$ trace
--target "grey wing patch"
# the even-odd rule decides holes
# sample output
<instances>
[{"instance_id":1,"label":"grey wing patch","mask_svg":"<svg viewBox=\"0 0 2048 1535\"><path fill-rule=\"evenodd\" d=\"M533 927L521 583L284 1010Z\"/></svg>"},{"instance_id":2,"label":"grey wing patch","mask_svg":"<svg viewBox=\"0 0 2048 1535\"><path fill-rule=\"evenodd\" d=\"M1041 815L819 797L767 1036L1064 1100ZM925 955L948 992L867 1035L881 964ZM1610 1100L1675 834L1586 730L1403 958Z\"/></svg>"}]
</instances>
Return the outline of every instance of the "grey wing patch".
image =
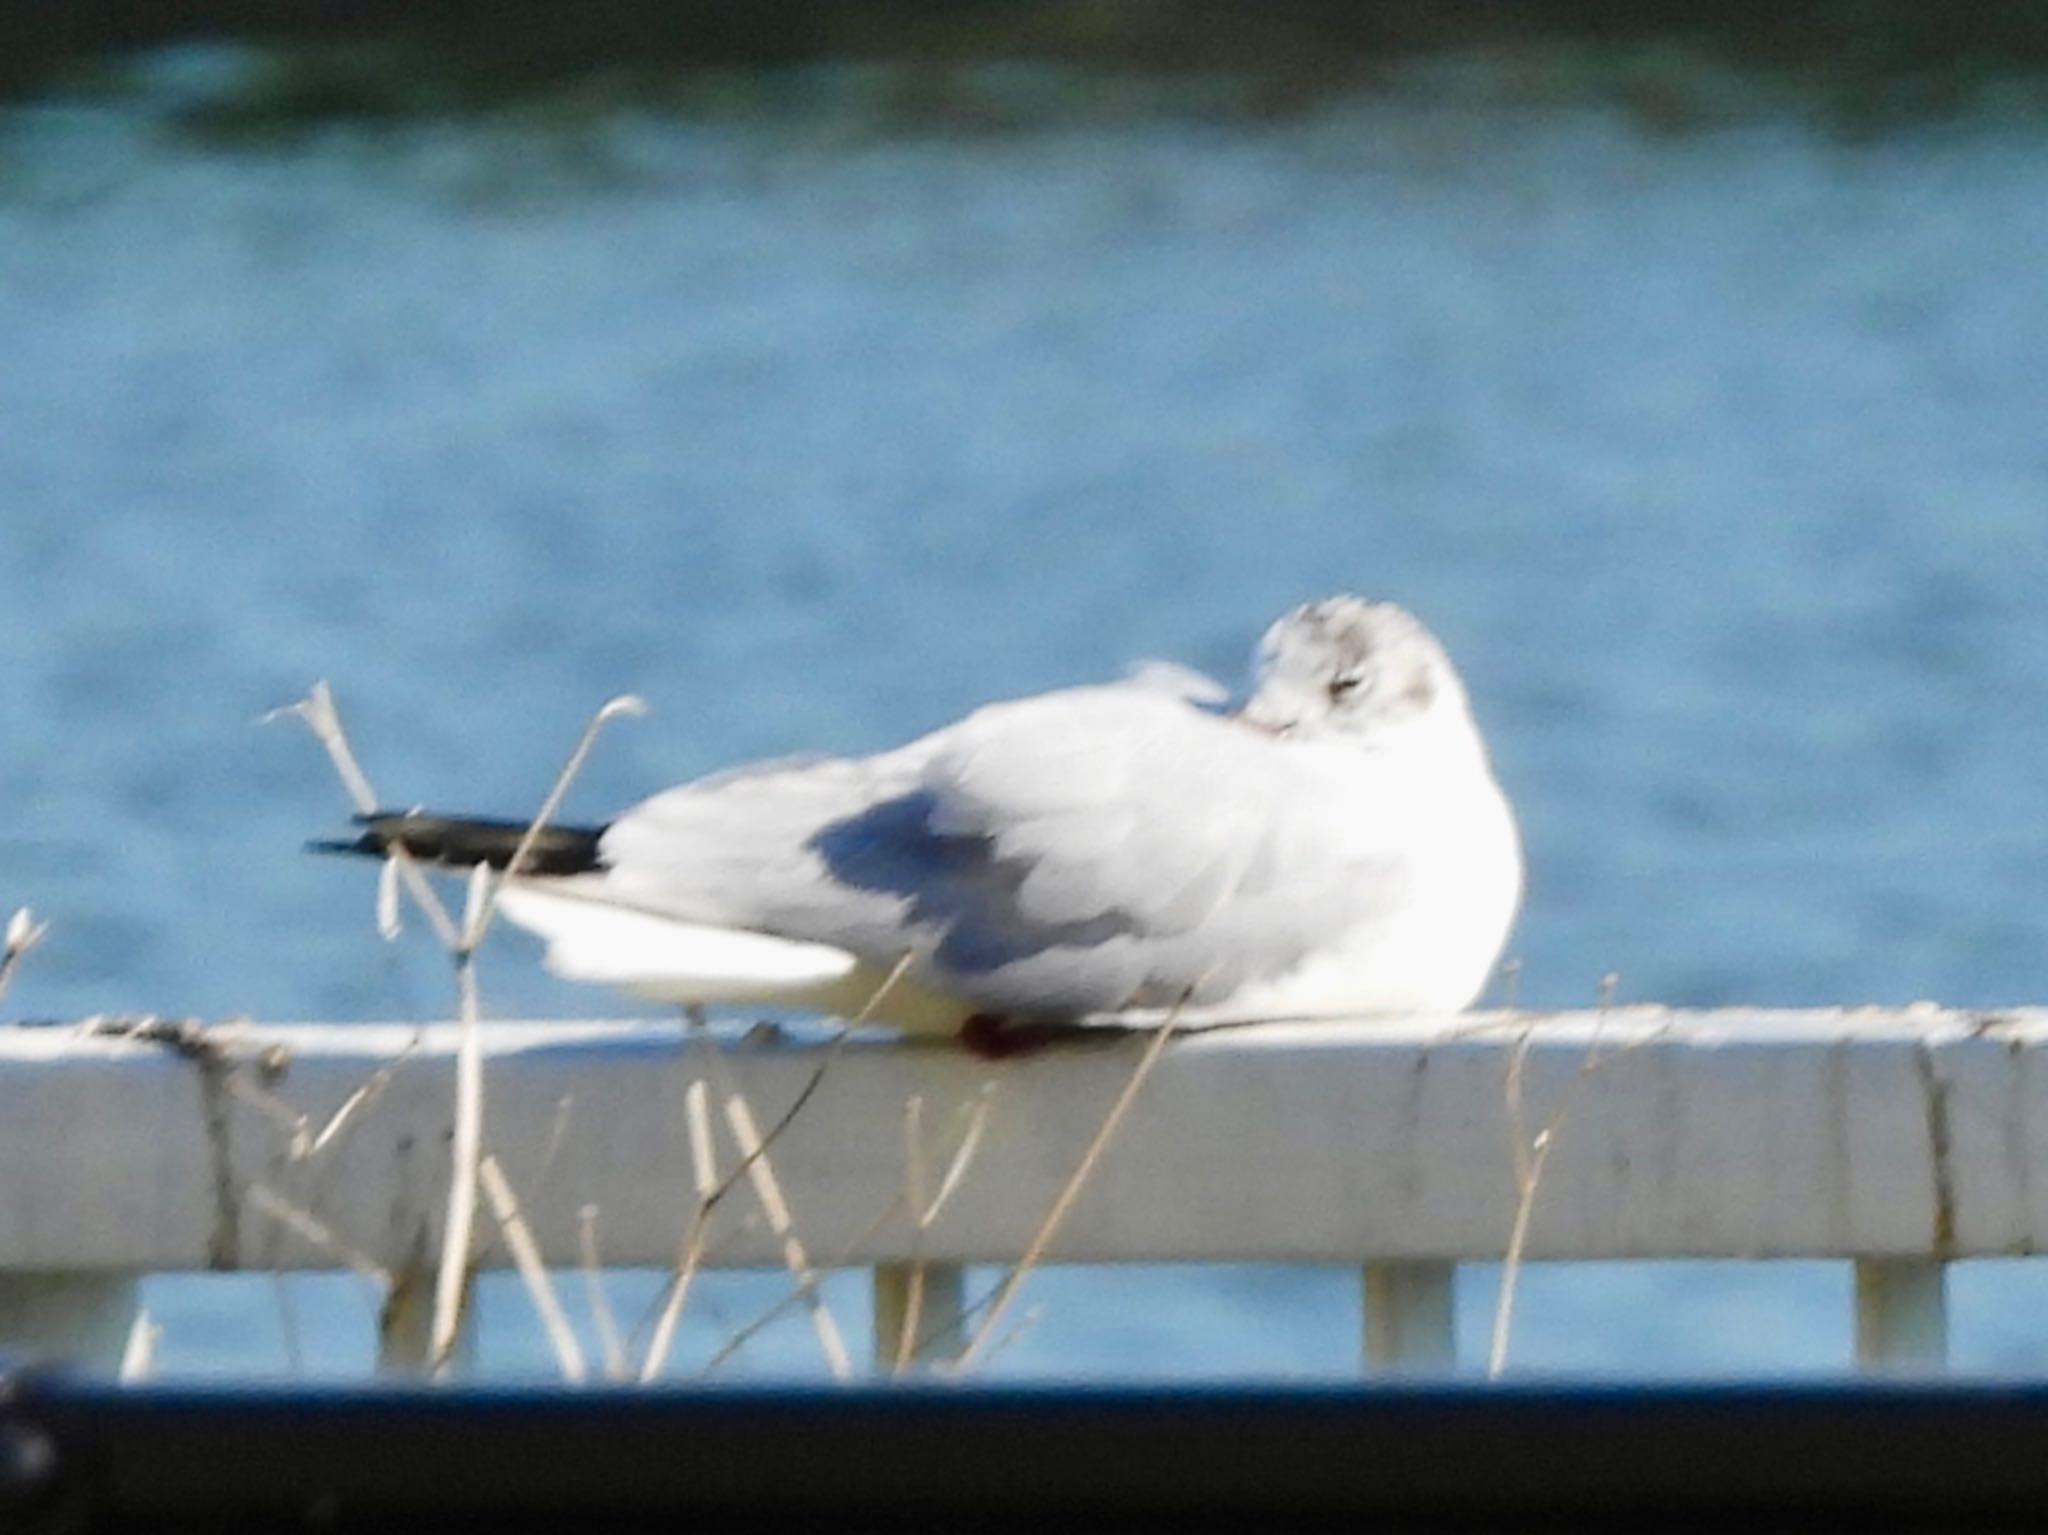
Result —
<instances>
[{"instance_id":1,"label":"grey wing patch","mask_svg":"<svg viewBox=\"0 0 2048 1535\"><path fill-rule=\"evenodd\" d=\"M1270 743L1165 695L1108 688L1073 691L982 711L951 731L923 763L918 787L822 827L810 844L834 885L895 898L897 951L914 946L937 984L993 1010L1027 1015L1064 1016L1222 999L1249 982L1283 975L1356 917L1360 867L1322 848L1312 817L1287 813L1294 786ZM861 947L889 935L862 933Z\"/></svg>"},{"instance_id":2,"label":"grey wing patch","mask_svg":"<svg viewBox=\"0 0 2048 1535\"><path fill-rule=\"evenodd\" d=\"M1128 915L1097 903L1056 911L1028 910L1021 896L1033 873L1030 865L1001 857L993 838L936 831L940 801L931 790L917 790L823 828L810 844L835 882L852 890L886 894L900 901L899 933L928 954L928 963L938 974L972 980L995 976L1049 950L1095 951L1136 931ZM1065 1004L1034 996L1032 1010L1066 1011ZM980 987L965 987L979 1000L993 1000Z\"/></svg>"},{"instance_id":3,"label":"grey wing patch","mask_svg":"<svg viewBox=\"0 0 2048 1535\"><path fill-rule=\"evenodd\" d=\"M617 820L601 843L606 897L658 913L835 945L886 968L908 951L920 982L992 1012L1051 1018L1224 1000L1246 983L1282 976L1396 890L1398 871L1334 849L1316 807L1320 786L1304 780L1272 739L1167 694L1127 685L1075 690L985 708L946 730L879 758L765 765L662 793Z\"/></svg>"},{"instance_id":4,"label":"grey wing patch","mask_svg":"<svg viewBox=\"0 0 2048 1535\"><path fill-rule=\"evenodd\" d=\"M887 927L897 904L875 894L860 898L827 880L808 844L821 827L842 821L915 785L915 766L899 753L879 758L783 760L724 773L656 795L614 821L600 844L605 895L619 902L685 920L741 927L773 934L833 943L866 926Z\"/></svg>"}]
</instances>

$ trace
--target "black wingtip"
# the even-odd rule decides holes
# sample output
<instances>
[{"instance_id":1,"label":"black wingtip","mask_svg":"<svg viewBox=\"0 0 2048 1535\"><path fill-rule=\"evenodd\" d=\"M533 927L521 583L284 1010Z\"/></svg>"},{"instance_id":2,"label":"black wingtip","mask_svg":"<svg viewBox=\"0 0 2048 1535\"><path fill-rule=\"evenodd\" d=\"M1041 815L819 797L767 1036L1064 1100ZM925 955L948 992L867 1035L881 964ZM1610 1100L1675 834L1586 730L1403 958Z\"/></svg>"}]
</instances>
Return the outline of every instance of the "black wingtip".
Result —
<instances>
[{"instance_id":1,"label":"black wingtip","mask_svg":"<svg viewBox=\"0 0 2048 1535\"><path fill-rule=\"evenodd\" d=\"M505 869L529 833L529 823L507 819L435 816L421 812L379 812L353 817L366 831L354 840L319 840L305 844L311 852L383 857L400 848L420 862L463 869L480 863ZM522 865L523 872L540 875L567 875L599 869L599 845L605 827L550 825L540 828Z\"/></svg>"},{"instance_id":2,"label":"black wingtip","mask_svg":"<svg viewBox=\"0 0 2048 1535\"><path fill-rule=\"evenodd\" d=\"M315 840L304 843L302 849L307 852L337 854L353 854L382 856L385 848L370 837L363 837L351 840Z\"/></svg>"}]
</instances>

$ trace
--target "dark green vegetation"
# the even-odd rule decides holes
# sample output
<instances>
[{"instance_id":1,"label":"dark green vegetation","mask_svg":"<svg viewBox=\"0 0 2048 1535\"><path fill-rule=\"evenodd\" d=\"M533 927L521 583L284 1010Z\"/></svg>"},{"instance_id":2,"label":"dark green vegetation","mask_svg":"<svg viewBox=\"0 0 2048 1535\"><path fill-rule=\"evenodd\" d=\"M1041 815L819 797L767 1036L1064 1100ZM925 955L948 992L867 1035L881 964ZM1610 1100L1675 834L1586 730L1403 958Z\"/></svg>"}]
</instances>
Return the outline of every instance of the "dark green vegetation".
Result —
<instances>
[{"instance_id":1,"label":"dark green vegetation","mask_svg":"<svg viewBox=\"0 0 2048 1535\"><path fill-rule=\"evenodd\" d=\"M263 64L235 89L186 108L182 126L207 138L257 142L311 123L373 123L559 102L685 111L771 103L778 79L807 64L887 64L883 117L959 128L1002 127L1020 111L1013 97L994 102L973 80L982 65L1049 62L1103 78L1164 85L1198 76L1233 84L1198 96L1202 110L1280 114L1363 82L1390 63L1454 51L1501 63L1513 87L1535 99L1592 93L1614 99L1648 124L1680 131L1724 116L1729 80L1757 87L1850 132L1907 118L1937 117L2008 95L2035 102L2048 75L2048 0L1983 0L1955 7L1902 0L1271 0L1255 5L1194 0L719 0L328 0L0 0L0 93L22 96L111 80L123 55L185 41L259 44ZM1065 93L1053 106L1069 114L1077 103Z\"/></svg>"}]
</instances>

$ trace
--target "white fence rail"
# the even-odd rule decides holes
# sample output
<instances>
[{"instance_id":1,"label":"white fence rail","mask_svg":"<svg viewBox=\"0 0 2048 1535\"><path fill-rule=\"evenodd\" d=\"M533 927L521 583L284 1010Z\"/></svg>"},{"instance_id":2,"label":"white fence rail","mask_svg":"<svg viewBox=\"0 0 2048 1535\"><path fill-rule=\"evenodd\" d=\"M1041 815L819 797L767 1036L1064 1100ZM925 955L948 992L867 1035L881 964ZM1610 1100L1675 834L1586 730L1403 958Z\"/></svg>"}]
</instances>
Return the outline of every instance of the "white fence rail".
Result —
<instances>
[{"instance_id":1,"label":"white fence rail","mask_svg":"<svg viewBox=\"0 0 2048 1535\"><path fill-rule=\"evenodd\" d=\"M1653 1009L1244 1028L1172 1040L1050 1243L1047 1263L1248 1260L1360 1265L1368 1363L1441 1366L1457 1357L1449 1299L1455 1264L1504 1257L1524 1216L1523 1258L1830 1257L1856 1261L1859 1359L1936 1364L1945 1350L1942 1266L1952 1258L2033 1253L2048 1247L2048 1012L1972 1015L1919 1007L1903 1010L1676 1013ZM710 1048L668 1023L487 1023L484 1148L498 1159L547 1264L576 1267L589 1224L606 1265L675 1264L706 1179L732 1175L741 1159L727 1107L737 1095L766 1132L812 1087L767 1158L810 1263L875 1269L877 1318L901 1317L910 1283L934 1319L959 1306L959 1265L1013 1261L1030 1246L1145 1048L1126 1038L989 1063L950 1046L856 1039L839 1048L751 1038ZM110 1033L69 1026L0 1028L0 1345L60 1341L106 1356L109 1323L134 1275L166 1270L367 1268L415 1276L433 1263L448 1186L456 1027L310 1024ZM788 1248L749 1178L708 1222L704 1264L781 1268ZM970 1132L960 1182L922 1229L909 1210L930 1201ZM506 1263L506 1243L490 1242L480 1261Z\"/></svg>"}]
</instances>

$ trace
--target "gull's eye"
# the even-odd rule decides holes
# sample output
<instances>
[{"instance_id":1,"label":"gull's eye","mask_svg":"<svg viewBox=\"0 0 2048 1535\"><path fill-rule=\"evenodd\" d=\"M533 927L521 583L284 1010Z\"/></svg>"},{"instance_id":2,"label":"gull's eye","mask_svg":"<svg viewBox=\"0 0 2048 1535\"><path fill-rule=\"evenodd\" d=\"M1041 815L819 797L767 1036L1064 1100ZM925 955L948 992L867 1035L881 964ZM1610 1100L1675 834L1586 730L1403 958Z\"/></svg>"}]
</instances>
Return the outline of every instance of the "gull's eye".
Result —
<instances>
[{"instance_id":1,"label":"gull's eye","mask_svg":"<svg viewBox=\"0 0 2048 1535\"><path fill-rule=\"evenodd\" d=\"M1327 685L1328 696L1333 703L1343 703L1361 689L1365 683L1367 677L1362 673L1348 673L1334 676Z\"/></svg>"}]
</instances>

